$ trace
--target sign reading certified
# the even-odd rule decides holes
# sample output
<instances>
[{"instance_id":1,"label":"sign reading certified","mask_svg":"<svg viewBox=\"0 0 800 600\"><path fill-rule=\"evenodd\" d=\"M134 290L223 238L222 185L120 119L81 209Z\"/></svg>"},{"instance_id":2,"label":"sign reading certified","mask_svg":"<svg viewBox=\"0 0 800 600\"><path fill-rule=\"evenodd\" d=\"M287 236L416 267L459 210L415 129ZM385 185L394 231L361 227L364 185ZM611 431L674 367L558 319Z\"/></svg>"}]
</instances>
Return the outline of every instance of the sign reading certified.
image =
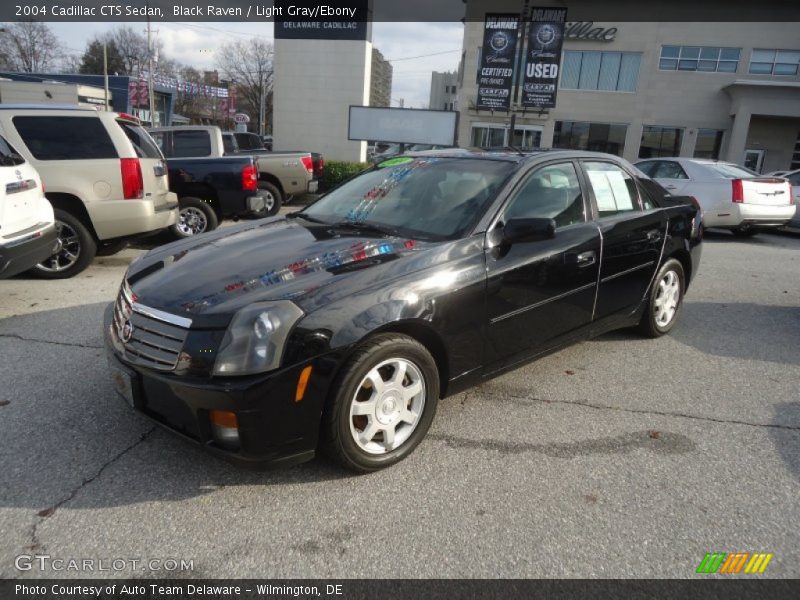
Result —
<instances>
[{"instance_id":1,"label":"sign reading certified","mask_svg":"<svg viewBox=\"0 0 800 600\"><path fill-rule=\"evenodd\" d=\"M522 88L521 103L523 107L550 108L555 107L562 46L567 9L563 8L537 8L532 10L531 20L528 31L528 44L525 65L525 70Z\"/></svg>"},{"instance_id":2,"label":"sign reading certified","mask_svg":"<svg viewBox=\"0 0 800 600\"><path fill-rule=\"evenodd\" d=\"M274 39L313 39L336 40L368 40L368 0L347 0L335 3L336 6L311 2L307 0L275 0L275 14Z\"/></svg>"},{"instance_id":3,"label":"sign reading certified","mask_svg":"<svg viewBox=\"0 0 800 600\"><path fill-rule=\"evenodd\" d=\"M487 14L485 20L484 39L478 75L478 88L477 109L506 110L510 107L511 90L514 72L517 38L520 22L519 15L505 14Z\"/></svg>"}]
</instances>

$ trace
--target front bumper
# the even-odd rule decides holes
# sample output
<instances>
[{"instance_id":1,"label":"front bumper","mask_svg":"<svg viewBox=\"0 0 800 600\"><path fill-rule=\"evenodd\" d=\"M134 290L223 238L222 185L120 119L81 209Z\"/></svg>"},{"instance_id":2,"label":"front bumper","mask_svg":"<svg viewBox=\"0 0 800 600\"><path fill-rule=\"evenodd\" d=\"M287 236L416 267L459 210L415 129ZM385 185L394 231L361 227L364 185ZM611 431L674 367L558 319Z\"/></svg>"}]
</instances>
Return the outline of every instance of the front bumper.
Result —
<instances>
[{"instance_id":1,"label":"front bumper","mask_svg":"<svg viewBox=\"0 0 800 600\"><path fill-rule=\"evenodd\" d=\"M14 276L32 268L52 255L57 241L57 233L54 225L51 224L45 228L34 232L6 245L0 244L0 279Z\"/></svg>"},{"instance_id":2,"label":"front bumper","mask_svg":"<svg viewBox=\"0 0 800 600\"><path fill-rule=\"evenodd\" d=\"M259 376L215 378L180 377L171 372L161 372L129 364L122 358L121 345L112 325L113 305L109 305L104 314L104 335L107 358L115 387L134 409L146 415L160 425L199 445L219 457L243 467L254 468L300 463L314 457L318 439L320 419L329 380L323 373L332 371L324 358ZM239 448L231 449L215 439L210 420L211 410L236 412L239 432ZM295 394L300 373L308 365L312 366L312 374L302 401L296 403Z\"/></svg>"}]
</instances>

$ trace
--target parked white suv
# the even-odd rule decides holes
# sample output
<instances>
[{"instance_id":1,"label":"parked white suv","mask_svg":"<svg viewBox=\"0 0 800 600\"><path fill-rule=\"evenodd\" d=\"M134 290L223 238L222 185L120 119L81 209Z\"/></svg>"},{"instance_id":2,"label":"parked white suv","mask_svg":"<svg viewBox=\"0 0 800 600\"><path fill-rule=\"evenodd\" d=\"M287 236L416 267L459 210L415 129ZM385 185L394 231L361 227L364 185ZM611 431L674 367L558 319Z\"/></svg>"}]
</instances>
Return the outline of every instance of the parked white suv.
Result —
<instances>
[{"instance_id":1,"label":"parked white suv","mask_svg":"<svg viewBox=\"0 0 800 600\"><path fill-rule=\"evenodd\" d=\"M10 277L27 270L49 257L55 251L57 237L52 206L44 196L40 176L32 166L24 160L6 140L0 136L0 279Z\"/></svg>"},{"instance_id":2,"label":"parked white suv","mask_svg":"<svg viewBox=\"0 0 800 600\"><path fill-rule=\"evenodd\" d=\"M46 105L0 105L0 134L41 174L47 196L54 208L60 243L57 253L37 265L33 272L40 277L53 279L71 277L86 268L97 253L110 254L122 248L130 239L156 233L174 224L177 218L177 196L169 191L167 169L160 150L135 118L128 115L72 106Z\"/></svg>"},{"instance_id":3,"label":"parked white suv","mask_svg":"<svg viewBox=\"0 0 800 600\"><path fill-rule=\"evenodd\" d=\"M789 182L784 179L760 175L736 164L703 159L677 157L669 158L646 159L636 162L635 166L660 184L672 195L690 196L695 197L703 210L703 226L729 229L736 235L744 237L753 235L761 228L775 228L784 226L794 216L795 210Z\"/></svg>"}]
</instances>

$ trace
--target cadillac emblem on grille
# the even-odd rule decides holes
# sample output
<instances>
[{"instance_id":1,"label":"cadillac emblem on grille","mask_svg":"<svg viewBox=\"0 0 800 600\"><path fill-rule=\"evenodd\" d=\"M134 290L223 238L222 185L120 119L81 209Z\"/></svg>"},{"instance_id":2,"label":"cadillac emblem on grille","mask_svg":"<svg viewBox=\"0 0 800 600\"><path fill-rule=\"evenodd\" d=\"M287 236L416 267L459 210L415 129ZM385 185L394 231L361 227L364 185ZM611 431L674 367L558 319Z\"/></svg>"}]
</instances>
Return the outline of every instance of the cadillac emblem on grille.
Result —
<instances>
[{"instance_id":1,"label":"cadillac emblem on grille","mask_svg":"<svg viewBox=\"0 0 800 600\"><path fill-rule=\"evenodd\" d=\"M123 343L127 343L131 340L133 332L133 326L129 320L126 320L123 324L120 331L120 338Z\"/></svg>"}]
</instances>

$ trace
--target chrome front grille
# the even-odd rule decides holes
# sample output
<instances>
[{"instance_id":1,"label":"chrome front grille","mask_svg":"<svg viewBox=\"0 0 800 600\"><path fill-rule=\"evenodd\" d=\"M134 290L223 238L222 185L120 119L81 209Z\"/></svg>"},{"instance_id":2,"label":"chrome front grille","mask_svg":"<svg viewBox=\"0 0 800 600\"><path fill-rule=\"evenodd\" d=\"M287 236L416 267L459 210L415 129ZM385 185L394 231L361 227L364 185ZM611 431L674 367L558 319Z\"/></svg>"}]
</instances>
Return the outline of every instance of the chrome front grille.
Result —
<instances>
[{"instance_id":1,"label":"chrome front grille","mask_svg":"<svg viewBox=\"0 0 800 600\"><path fill-rule=\"evenodd\" d=\"M177 366L192 320L159 311L137 303L135 298L126 281L124 281L115 304L113 324L115 334L122 346L126 360L133 364L166 371L172 370Z\"/></svg>"}]
</instances>

